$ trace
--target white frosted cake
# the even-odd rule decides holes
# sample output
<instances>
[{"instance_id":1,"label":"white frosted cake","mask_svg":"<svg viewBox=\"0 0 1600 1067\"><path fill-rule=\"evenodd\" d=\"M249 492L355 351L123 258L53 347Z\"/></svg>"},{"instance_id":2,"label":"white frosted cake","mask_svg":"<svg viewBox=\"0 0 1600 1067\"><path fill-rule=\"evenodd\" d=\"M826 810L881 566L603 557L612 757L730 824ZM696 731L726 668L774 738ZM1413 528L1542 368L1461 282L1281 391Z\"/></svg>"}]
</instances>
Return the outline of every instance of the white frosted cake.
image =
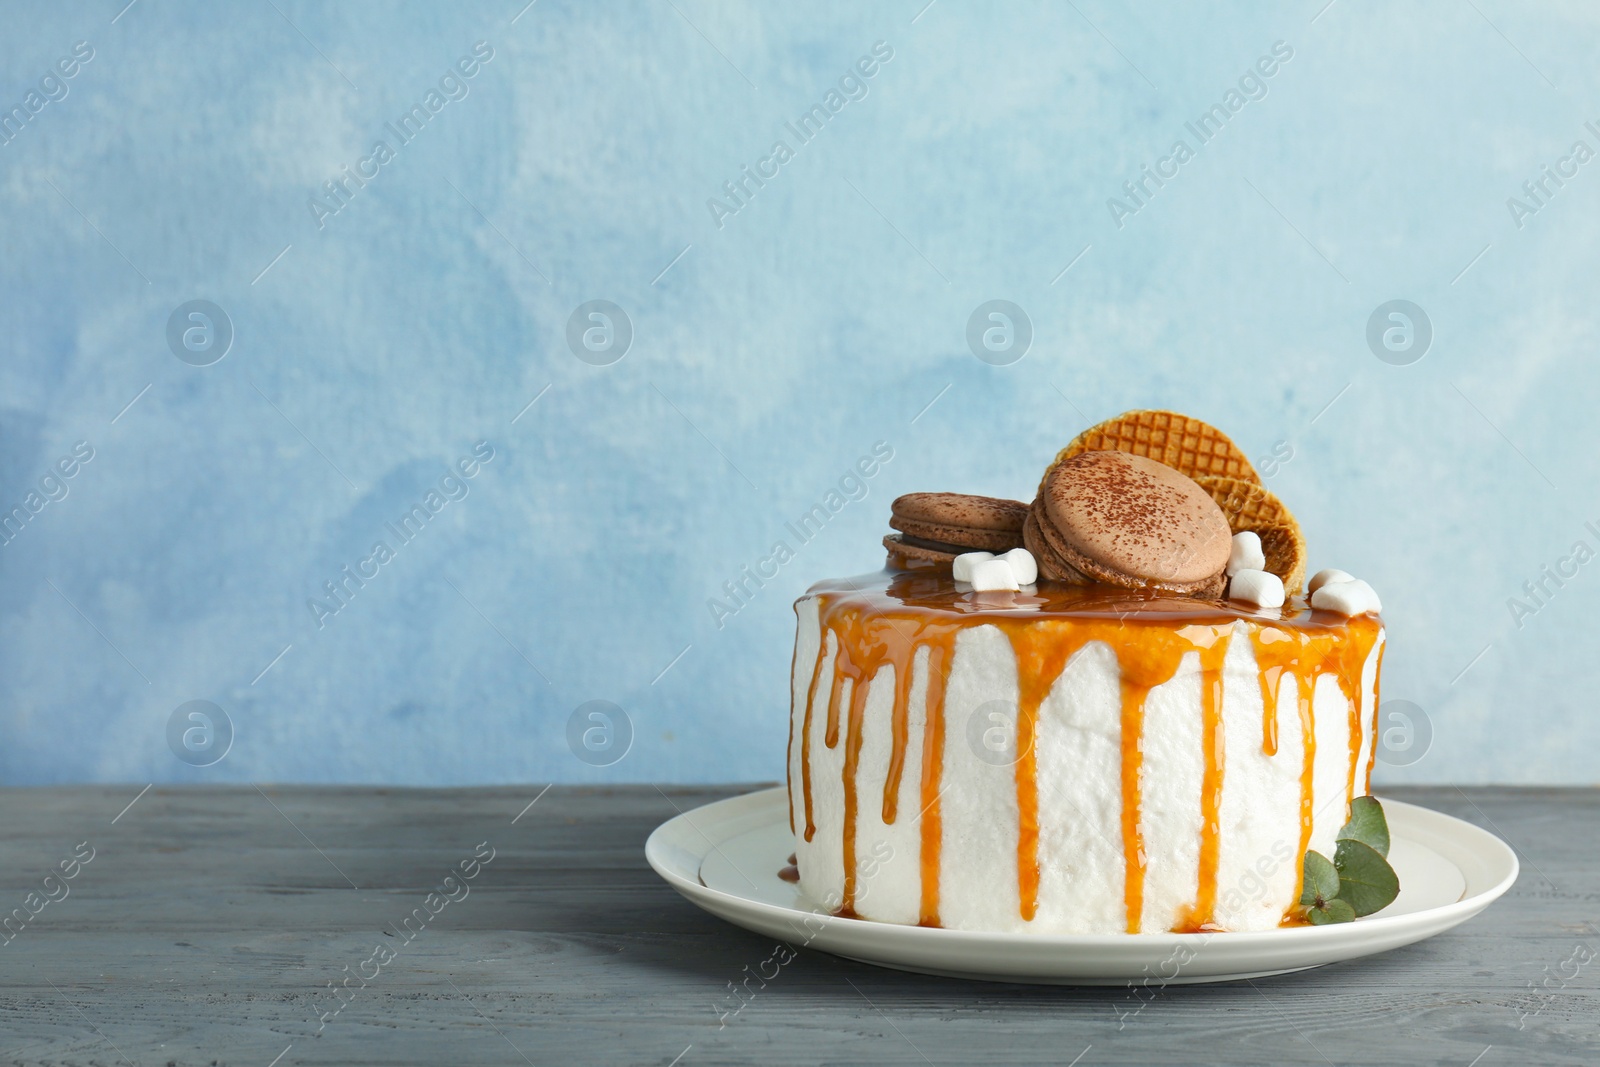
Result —
<instances>
[{"instance_id":1,"label":"white frosted cake","mask_svg":"<svg viewBox=\"0 0 1600 1067\"><path fill-rule=\"evenodd\" d=\"M1249 931L1302 922L1302 863L1309 849L1330 855L1355 799L1369 792L1384 633L1370 588L1337 571L1317 575L1309 602L1299 595L1303 541L1255 515L1242 520L1218 488L1141 459L1136 465L1101 450L1053 465L1034 505L946 494L916 494L896 500L888 569L859 578L819 583L798 601L787 770L800 890L838 914L878 921L968 930L1058 933ZM1007 536L1033 547L996 554ZM1219 559L1210 500L1223 524ZM1093 502L1075 512L1073 492ZM1185 507L1196 517L1168 522ZM1247 520L1259 531L1230 531Z\"/></svg>"}]
</instances>

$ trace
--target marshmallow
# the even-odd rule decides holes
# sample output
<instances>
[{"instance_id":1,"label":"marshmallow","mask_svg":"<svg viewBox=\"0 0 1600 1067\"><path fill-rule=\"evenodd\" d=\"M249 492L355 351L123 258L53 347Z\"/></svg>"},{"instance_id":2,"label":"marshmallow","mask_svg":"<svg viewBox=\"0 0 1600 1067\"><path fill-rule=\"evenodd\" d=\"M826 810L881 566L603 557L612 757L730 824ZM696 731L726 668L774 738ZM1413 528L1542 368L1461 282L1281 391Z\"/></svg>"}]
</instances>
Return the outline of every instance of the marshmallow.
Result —
<instances>
[{"instance_id":1,"label":"marshmallow","mask_svg":"<svg viewBox=\"0 0 1600 1067\"><path fill-rule=\"evenodd\" d=\"M1324 585L1335 582L1349 582L1355 580L1354 576L1344 571L1333 568L1327 568L1316 573L1310 580L1308 584L1308 594L1314 594Z\"/></svg>"},{"instance_id":2,"label":"marshmallow","mask_svg":"<svg viewBox=\"0 0 1600 1067\"><path fill-rule=\"evenodd\" d=\"M1356 579L1353 584L1360 585L1369 597L1371 602L1371 610L1374 612L1381 612L1381 602L1375 590L1367 583L1364 580Z\"/></svg>"},{"instance_id":3,"label":"marshmallow","mask_svg":"<svg viewBox=\"0 0 1600 1067\"><path fill-rule=\"evenodd\" d=\"M1229 598L1246 601L1265 608L1279 608L1285 603L1285 591L1281 579L1276 575L1261 569L1247 568L1233 573L1229 585Z\"/></svg>"},{"instance_id":4,"label":"marshmallow","mask_svg":"<svg viewBox=\"0 0 1600 1067\"><path fill-rule=\"evenodd\" d=\"M973 551L957 555L952 564L953 577L958 581L972 582L972 570L975 564L997 558L995 554L987 551Z\"/></svg>"},{"instance_id":5,"label":"marshmallow","mask_svg":"<svg viewBox=\"0 0 1600 1067\"><path fill-rule=\"evenodd\" d=\"M1034 584L1037 580L1038 572L1036 560L1026 548L1019 547L1011 550L998 557L1008 562L1019 585L1025 586Z\"/></svg>"},{"instance_id":6,"label":"marshmallow","mask_svg":"<svg viewBox=\"0 0 1600 1067\"><path fill-rule=\"evenodd\" d=\"M1009 562L1001 558L993 558L976 562L971 568L971 585L976 592L1000 591L1019 591L1019 584Z\"/></svg>"},{"instance_id":7,"label":"marshmallow","mask_svg":"<svg viewBox=\"0 0 1600 1067\"><path fill-rule=\"evenodd\" d=\"M1250 531L1243 531L1232 536L1229 560L1225 571L1230 577L1247 570L1264 571L1266 562L1258 533Z\"/></svg>"},{"instance_id":8,"label":"marshmallow","mask_svg":"<svg viewBox=\"0 0 1600 1067\"><path fill-rule=\"evenodd\" d=\"M1381 612L1381 604L1376 593L1367 582L1357 579L1346 581L1330 581L1318 588L1311 596L1311 604L1313 608L1333 611L1348 616Z\"/></svg>"}]
</instances>

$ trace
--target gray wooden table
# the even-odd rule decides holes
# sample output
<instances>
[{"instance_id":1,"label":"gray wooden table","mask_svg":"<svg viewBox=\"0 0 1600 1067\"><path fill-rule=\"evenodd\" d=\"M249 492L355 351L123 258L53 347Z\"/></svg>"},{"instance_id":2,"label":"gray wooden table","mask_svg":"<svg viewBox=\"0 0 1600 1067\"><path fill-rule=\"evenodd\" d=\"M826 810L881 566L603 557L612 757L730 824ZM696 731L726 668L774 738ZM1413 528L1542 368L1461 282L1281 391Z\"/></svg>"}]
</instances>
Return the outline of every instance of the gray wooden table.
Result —
<instances>
[{"instance_id":1,"label":"gray wooden table","mask_svg":"<svg viewBox=\"0 0 1600 1067\"><path fill-rule=\"evenodd\" d=\"M642 859L644 837L672 813L748 788L487 789L135 788L1 790L0 915L13 912L0 949L0 1064L402 1064L791 1064L1448 1064L1600 1064L1600 946L1596 846L1600 793L1590 789L1392 789L1392 794L1494 829L1520 852L1524 873L1509 895L1462 929L1385 956L1252 983L1167 988L1145 1002L1122 990L1026 987L911 976L804 951L735 1015L729 988L773 954L773 943L702 914L657 879Z\"/></svg>"}]
</instances>

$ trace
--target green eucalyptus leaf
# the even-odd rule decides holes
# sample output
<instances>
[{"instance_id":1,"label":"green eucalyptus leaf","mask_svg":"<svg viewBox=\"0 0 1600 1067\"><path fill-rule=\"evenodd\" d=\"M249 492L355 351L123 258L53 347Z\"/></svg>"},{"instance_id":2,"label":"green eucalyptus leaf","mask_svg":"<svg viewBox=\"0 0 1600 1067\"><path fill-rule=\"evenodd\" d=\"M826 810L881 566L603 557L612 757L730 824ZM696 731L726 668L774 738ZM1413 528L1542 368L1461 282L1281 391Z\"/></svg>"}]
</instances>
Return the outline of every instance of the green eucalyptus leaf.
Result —
<instances>
[{"instance_id":1,"label":"green eucalyptus leaf","mask_svg":"<svg viewBox=\"0 0 1600 1067\"><path fill-rule=\"evenodd\" d=\"M1383 857L1387 857L1390 845L1390 834L1381 805L1373 796L1361 796L1352 802L1350 819L1338 833L1337 841L1354 840L1367 845Z\"/></svg>"},{"instance_id":2,"label":"green eucalyptus leaf","mask_svg":"<svg viewBox=\"0 0 1600 1067\"><path fill-rule=\"evenodd\" d=\"M1311 923L1315 925L1322 925L1351 922L1356 918L1356 913L1350 904L1342 899L1330 899L1321 907L1313 907L1308 910L1308 916Z\"/></svg>"},{"instance_id":3,"label":"green eucalyptus leaf","mask_svg":"<svg viewBox=\"0 0 1600 1067\"><path fill-rule=\"evenodd\" d=\"M1340 875L1334 863L1315 851L1308 851L1304 859L1303 870L1303 892L1300 902L1302 906L1314 907L1339 896L1341 885Z\"/></svg>"},{"instance_id":4,"label":"green eucalyptus leaf","mask_svg":"<svg viewBox=\"0 0 1600 1067\"><path fill-rule=\"evenodd\" d=\"M1337 842L1334 864L1339 874L1340 898L1352 907L1356 916L1365 916L1381 910L1395 899L1399 890L1398 878L1383 856L1369 845L1353 839L1344 839Z\"/></svg>"}]
</instances>

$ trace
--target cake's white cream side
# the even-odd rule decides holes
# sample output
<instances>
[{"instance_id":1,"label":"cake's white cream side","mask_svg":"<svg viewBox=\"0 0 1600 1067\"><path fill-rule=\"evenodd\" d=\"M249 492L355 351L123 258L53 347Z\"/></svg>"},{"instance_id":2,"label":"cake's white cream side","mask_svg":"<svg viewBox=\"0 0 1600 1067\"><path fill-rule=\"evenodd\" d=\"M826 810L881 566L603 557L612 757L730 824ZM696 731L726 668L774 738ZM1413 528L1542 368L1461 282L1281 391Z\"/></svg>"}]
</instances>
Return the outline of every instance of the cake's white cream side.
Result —
<instances>
[{"instance_id":1,"label":"cake's white cream side","mask_svg":"<svg viewBox=\"0 0 1600 1067\"><path fill-rule=\"evenodd\" d=\"M1276 754L1266 755L1267 727L1258 668L1248 627L1237 623L1224 666L1223 726L1225 767L1220 815L1222 847L1219 861L1215 921L1229 930L1256 930L1277 927L1298 886L1304 741L1296 678L1285 671L1277 690ZM1344 715L1347 705L1337 691L1339 714ZM1331 736L1321 723L1316 736Z\"/></svg>"},{"instance_id":2,"label":"cake's white cream side","mask_svg":"<svg viewBox=\"0 0 1600 1067\"><path fill-rule=\"evenodd\" d=\"M807 700L818 653L826 639L815 703L810 712L809 769L804 763L803 735L798 734L792 747L795 766L790 781L796 826L795 849L802 886L811 898L833 910L842 900L843 878L842 836L843 824L843 729L839 746L830 750L825 743L828 688L837 651L837 637L821 631L818 599L806 597L796 606L799 619L794 675L793 730L802 731L807 719ZM804 786L808 774L812 799L811 822L815 832L811 841L806 841L807 821ZM850 683L846 680L844 698L848 701Z\"/></svg>"},{"instance_id":3,"label":"cake's white cream side","mask_svg":"<svg viewBox=\"0 0 1600 1067\"><path fill-rule=\"evenodd\" d=\"M939 923L953 929L1079 933L1123 932L1126 928L1120 672L1112 649L1093 641L1074 655L1041 705L1036 738L1040 825L1038 910L1032 923L1019 915L1017 766L980 758L970 739L1015 720L1019 681L1012 644L999 627L980 625L959 632L947 682L943 764L939 778L942 831L937 882ZM1278 742L1274 755L1264 753L1263 702L1249 626L1238 622L1223 663L1223 766L1215 921L1228 930L1275 928L1294 899L1299 874L1302 729L1294 678L1284 677L1277 704ZM1203 724L1199 656L1189 653L1172 679L1150 691L1145 704L1140 823L1147 858L1140 926L1145 933L1170 929L1196 903L1202 834ZM883 793L892 752L893 666L886 664L867 694L857 780L855 914L884 922L916 923L922 906L922 790L928 658L925 648L914 659L903 770L895 822L883 822ZM801 728L821 635L816 598L804 598L799 607L791 771L798 863L806 895L833 908L843 899L844 763L848 735L849 679L842 685L838 745L826 747L827 705L836 641L830 633L811 717L810 772L815 839L806 843ZM1324 674L1314 688L1313 848L1331 857L1335 835L1345 820L1350 780L1350 708L1336 678ZM1382 634L1363 665L1356 795L1364 793L1373 754L1374 692Z\"/></svg>"},{"instance_id":4,"label":"cake's white cream side","mask_svg":"<svg viewBox=\"0 0 1600 1067\"><path fill-rule=\"evenodd\" d=\"M1125 928L1123 844L1121 834L1121 693L1115 653L1103 643L1087 644L1066 666L1049 695L1041 702L1037 745L1040 828L1039 856L1041 877L1035 927L1078 933Z\"/></svg>"},{"instance_id":5,"label":"cake's white cream side","mask_svg":"<svg viewBox=\"0 0 1600 1067\"><path fill-rule=\"evenodd\" d=\"M893 744L894 666L886 666L873 682L863 717L855 842L857 881L853 904L855 913L888 922L915 924L920 916L920 793L925 717L928 649L921 648L914 658L907 716L908 735L893 824L884 822L884 801ZM844 745L846 723L841 722L840 747ZM849 706L842 702L841 719Z\"/></svg>"},{"instance_id":6,"label":"cake's white cream side","mask_svg":"<svg viewBox=\"0 0 1600 1067\"><path fill-rule=\"evenodd\" d=\"M800 732L805 724L806 689L811 684L811 668L816 662L816 646L821 635L818 628L818 600L803 600L794 607L799 624L795 628L795 646L794 663L789 671L789 764L786 769L786 781L789 786L789 828L799 838L805 831L805 810L800 799Z\"/></svg>"},{"instance_id":7,"label":"cake's white cream side","mask_svg":"<svg viewBox=\"0 0 1600 1067\"><path fill-rule=\"evenodd\" d=\"M1141 771L1142 831L1147 860L1140 931L1166 930L1174 923L1180 909L1195 902L1199 880L1199 858L1202 830L1201 802L1204 765L1202 714L1202 678L1198 653L1185 653L1172 680L1150 689L1145 705Z\"/></svg>"},{"instance_id":8,"label":"cake's white cream side","mask_svg":"<svg viewBox=\"0 0 1600 1067\"><path fill-rule=\"evenodd\" d=\"M1006 726L986 718L991 710L1014 722L1018 689L1014 658L1007 637L993 625L961 629L956 639L951 671L946 684L944 761L939 805L942 825L939 907L939 924L952 929L1012 929L1019 925L1020 893L1016 876L1019 823L1014 766L1001 766L979 759L969 741L969 729L977 730L980 746L984 729L1000 731L993 739L1003 748ZM959 863L947 862L951 856L963 857ZM968 726L977 715L977 727Z\"/></svg>"},{"instance_id":9,"label":"cake's white cream side","mask_svg":"<svg viewBox=\"0 0 1600 1067\"><path fill-rule=\"evenodd\" d=\"M791 714L789 727L787 780L790 796L791 827L798 839L805 831L805 813L802 792L803 755L802 746L802 732L805 720L811 674L816 662L819 644L822 637L820 629L820 602L815 598L806 598L796 604L797 625L791 682Z\"/></svg>"}]
</instances>

